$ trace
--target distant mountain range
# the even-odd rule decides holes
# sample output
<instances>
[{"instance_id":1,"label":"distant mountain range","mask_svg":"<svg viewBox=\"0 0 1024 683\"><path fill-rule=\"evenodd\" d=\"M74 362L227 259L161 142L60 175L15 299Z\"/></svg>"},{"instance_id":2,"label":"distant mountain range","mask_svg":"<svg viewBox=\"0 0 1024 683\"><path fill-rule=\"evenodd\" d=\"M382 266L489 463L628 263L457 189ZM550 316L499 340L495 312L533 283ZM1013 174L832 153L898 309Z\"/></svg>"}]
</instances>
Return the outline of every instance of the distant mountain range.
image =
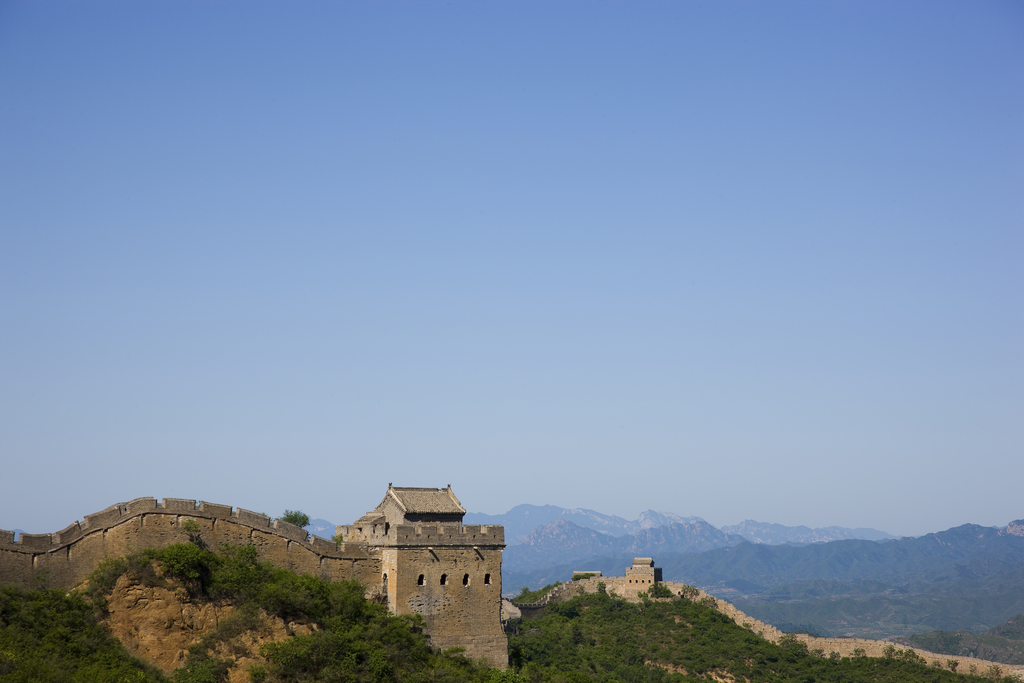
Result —
<instances>
[{"instance_id":1,"label":"distant mountain range","mask_svg":"<svg viewBox=\"0 0 1024 683\"><path fill-rule=\"evenodd\" d=\"M806 544L828 542L839 540L859 539L877 541L894 539L895 537L883 531L869 528L858 528L852 529L834 526L813 529L805 526L790 527L779 524L758 522L754 520L746 520L740 524L720 527L723 532L741 536L753 543L773 545L792 544Z\"/></svg>"},{"instance_id":2,"label":"distant mountain range","mask_svg":"<svg viewBox=\"0 0 1024 683\"><path fill-rule=\"evenodd\" d=\"M566 580L574 569L595 570L619 576L635 555L653 555L666 580L683 581L734 602L742 611L785 630L803 629L824 635L884 638L941 629L960 629L980 633L1024 610L1024 519L1000 529L969 524L925 536L886 541L846 540L800 546L732 543L733 537L724 533L716 539L724 545L702 552L657 552L653 544L632 548L609 544L607 555L583 557L586 534L563 529L565 536L538 529L538 545L562 541L567 549L561 562L554 553L546 565L526 543L507 548L503 581L506 592Z\"/></svg>"},{"instance_id":3,"label":"distant mountain range","mask_svg":"<svg viewBox=\"0 0 1024 683\"><path fill-rule=\"evenodd\" d=\"M544 525L559 520L566 520L579 527L590 529L615 537L634 534L646 529L668 526L674 523L684 523L704 520L698 517L681 517L673 513L658 512L651 510L641 513L638 519L632 521L586 509L568 509L550 505L539 506L524 504L515 507L505 514L491 515L470 512L465 515L464 524L499 524L504 526L506 544L513 545L524 542L531 532Z\"/></svg>"},{"instance_id":4,"label":"distant mountain range","mask_svg":"<svg viewBox=\"0 0 1024 683\"><path fill-rule=\"evenodd\" d=\"M506 543L511 546L525 542L534 530L555 520L564 520L584 529L590 529L615 537L637 534L642 531L679 524L701 523L715 529L702 518L697 516L683 517L674 513L649 510L641 513L635 521L586 509L567 509L552 505L539 506L524 504L513 508L507 513L496 515L469 512L465 515L464 522L468 524L500 524L504 526ZM850 529L837 526L813 529L805 526L790 527L782 525L747 520L738 525L722 527L721 531L728 535L739 536L753 543L778 544L804 544L851 539L882 540L896 538L886 532L867 528Z\"/></svg>"},{"instance_id":5,"label":"distant mountain range","mask_svg":"<svg viewBox=\"0 0 1024 683\"><path fill-rule=\"evenodd\" d=\"M567 519L561 518L534 529L521 543L507 546L503 556L503 573L515 574L559 564L584 562L590 558L613 556L661 556L680 553L696 553L746 542L742 537L729 535L702 520L678 523L644 529L632 534L616 537L576 525Z\"/></svg>"}]
</instances>

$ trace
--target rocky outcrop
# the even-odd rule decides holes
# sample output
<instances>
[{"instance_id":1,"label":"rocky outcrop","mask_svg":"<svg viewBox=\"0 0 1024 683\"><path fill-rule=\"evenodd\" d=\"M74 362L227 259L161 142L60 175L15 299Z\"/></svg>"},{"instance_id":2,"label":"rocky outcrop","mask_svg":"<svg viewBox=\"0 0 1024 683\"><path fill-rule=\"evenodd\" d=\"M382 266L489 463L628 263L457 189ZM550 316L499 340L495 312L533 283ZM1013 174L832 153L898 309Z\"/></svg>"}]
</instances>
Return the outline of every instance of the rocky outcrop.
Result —
<instances>
[{"instance_id":1,"label":"rocky outcrop","mask_svg":"<svg viewBox=\"0 0 1024 683\"><path fill-rule=\"evenodd\" d=\"M1009 523L1006 528L1000 531L1000 535L1011 535L1024 537L1024 519L1016 520Z\"/></svg>"},{"instance_id":2,"label":"rocky outcrop","mask_svg":"<svg viewBox=\"0 0 1024 683\"><path fill-rule=\"evenodd\" d=\"M244 616L232 605L193 601L184 587L174 581L166 581L164 585L146 585L124 575L119 578L107 600L107 616L102 620L111 633L118 638L131 654L169 673L184 665L188 648L212 633L220 633L213 654L232 663L229 672L230 683L244 683L249 681L249 666L267 662L260 654L260 647L265 643L282 641L294 635L303 635L312 632L312 627L306 624L286 623L280 618L262 613ZM231 628L233 622L245 628Z\"/></svg>"}]
</instances>

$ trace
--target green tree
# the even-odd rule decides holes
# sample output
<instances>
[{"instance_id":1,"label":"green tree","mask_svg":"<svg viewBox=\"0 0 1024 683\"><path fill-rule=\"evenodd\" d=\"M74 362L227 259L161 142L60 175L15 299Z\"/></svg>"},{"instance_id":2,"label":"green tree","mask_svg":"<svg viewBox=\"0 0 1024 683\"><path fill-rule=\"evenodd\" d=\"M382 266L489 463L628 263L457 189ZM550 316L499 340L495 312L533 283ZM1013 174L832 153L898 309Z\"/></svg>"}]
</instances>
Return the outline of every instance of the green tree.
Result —
<instances>
[{"instance_id":1,"label":"green tree","mask_svg":"<svg viewBox=\"0 0 1024 683\"><path fill-rule=\"evenodd\" d=\"M308 515L298 510L286 510L280 519L284 521L304 528L310 524L310 519Z\"/></svg>"}]
</instances>

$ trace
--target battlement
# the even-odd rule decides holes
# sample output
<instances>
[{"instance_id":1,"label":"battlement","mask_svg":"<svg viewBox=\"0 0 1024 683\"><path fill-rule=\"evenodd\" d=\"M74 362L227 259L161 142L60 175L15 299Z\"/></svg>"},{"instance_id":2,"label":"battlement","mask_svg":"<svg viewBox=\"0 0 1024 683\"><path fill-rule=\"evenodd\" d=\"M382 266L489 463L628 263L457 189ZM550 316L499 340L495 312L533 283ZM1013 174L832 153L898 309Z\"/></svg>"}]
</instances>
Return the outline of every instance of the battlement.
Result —
<instances>
[{"instance_id":1,"label":"battlement","mask_svg":"<svg viewBox=\"0 0 1024 683\"><path fill-rule=\"evenodd\" d=\"M346 542L365 543L372 547L382 546L395 547L466 546L504 547L504 527L499 525L474 525L431 523L403 524L392 525L381 520L376 520L372 523L341 525L335 530Z\"/></svg>"},{"instance_id":2,"label":"battlement","mask_svg":"<svg viewBox=\"0 0 1024 683\"><path fill-rule=\"evenodd\" d=\"M312 536L300 527L281 520L241 508L190 499L164 498L161 502L150 496L112 505L98 512L86 515L81 522L76 521L60 531L46 534L20 534L16 541L14 532L0 529L0 548L10 551L35 554L55 551L65 547L92 533L108 530L141 516L153 514L166 515L190 519L225 520L315 548L320 552L337 556L350 551L362 556L366 555L365 543L339 544L332 540Z\"/></svg>"}]
</instances>

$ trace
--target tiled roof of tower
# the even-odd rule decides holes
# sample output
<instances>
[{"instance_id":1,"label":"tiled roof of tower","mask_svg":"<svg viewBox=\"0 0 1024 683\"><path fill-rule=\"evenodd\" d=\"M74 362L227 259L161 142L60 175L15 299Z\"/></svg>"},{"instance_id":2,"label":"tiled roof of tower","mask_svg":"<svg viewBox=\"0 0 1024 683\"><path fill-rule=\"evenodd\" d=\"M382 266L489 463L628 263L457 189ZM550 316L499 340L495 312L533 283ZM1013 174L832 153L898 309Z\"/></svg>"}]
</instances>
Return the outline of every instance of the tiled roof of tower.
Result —
<instances>
[{"instance_id":1,"label":"tiled roof of tower","mask_svg":"<svg viewBox=\"0 0 1024 683\"><path fill-rule=\"evenodd\" d=\"M398 487L389 486L387 496L392 496L406 513L417 514L427 513L444 514L465 514L465 510L452 491L450 485L446 489Z\"/></svg>"}]
</instances>

